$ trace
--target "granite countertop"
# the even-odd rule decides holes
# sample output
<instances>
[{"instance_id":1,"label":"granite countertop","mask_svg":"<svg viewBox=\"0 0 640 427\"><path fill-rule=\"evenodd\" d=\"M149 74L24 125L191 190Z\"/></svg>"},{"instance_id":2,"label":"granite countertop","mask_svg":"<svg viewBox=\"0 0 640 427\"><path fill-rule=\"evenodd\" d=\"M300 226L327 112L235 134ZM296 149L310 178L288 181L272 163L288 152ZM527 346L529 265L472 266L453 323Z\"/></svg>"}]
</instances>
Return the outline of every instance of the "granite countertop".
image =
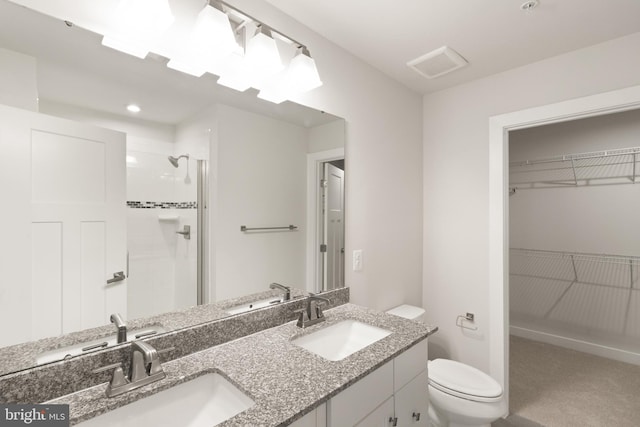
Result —
<instances>
[{"instance_id":1,"label":"granite countertop","mask_svg":"<svg viewBox=\"0 0 640 427\"><path fill-rule=\"evenodd\" d=\"M220 373L254 400L254 406L219 425L228 427L242 425L278 426L290 424L369 373L435 332L437 328L352 304L345 304L325 312L326 321L303 329L297 327L295 321L269 329L165 363L163 367L167 377L160 381L113 398L105 397L106 383L50 401L49 403L70 405L71 425L76 424L144 397L211 372ZM390 335L339 361L329 361L292 344L291 340L346 319L353 319L392 331Z\"/></svg>"},{"instance_id":2,"label":"granite countertop","mask_svg":"<svg viewBox=\"0 0 640 427\"><path fill-rule=\"evenodd\" d=\"M152 327L161 327L164 331L169 332L229 317L227 310L233 307L267 298L282 297L282 290L275 289L208 304L190 307L175 311L137 319L127 320L127 327L130 332L140 329ZM37 357L43 353L66 347L116 336L114 324L107 324L102 326L74 332L59 336L47 338L0 348L0 375L37 366ZM305 291L295 288L291 288L291 301L308 295Z\"/></svg>"}]
</instances>

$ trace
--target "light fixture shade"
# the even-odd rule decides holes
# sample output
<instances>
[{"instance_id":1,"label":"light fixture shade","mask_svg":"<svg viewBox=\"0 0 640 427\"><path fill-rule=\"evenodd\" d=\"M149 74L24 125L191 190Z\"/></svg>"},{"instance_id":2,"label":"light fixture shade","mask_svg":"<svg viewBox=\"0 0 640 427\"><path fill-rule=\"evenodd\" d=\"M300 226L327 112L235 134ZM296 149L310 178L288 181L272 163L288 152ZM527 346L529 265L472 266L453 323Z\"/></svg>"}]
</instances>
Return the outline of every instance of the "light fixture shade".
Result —
<instances>
[{"instance_id":1,"label":"light fixture shade","mask_svg":"<svg viewBox=\"0 0 640 427\"><path fill-rule=\"evenodd\" d=\"M271 84L267 85L259 92L258 97L274 103L280 103L297 95L316 88L322 85L314 60L304 52L300 52L291 61L287 69L273 80Z\"/></svg>"},{"instance_id":2,"label":"light fixture shade","mask_svg":"<svg viewBox=\"0 0 640 427\"><path fill-rule=\"evenodd\" d=\"M251 71L252 77L252 82L251 86L260 89L266 80L273 76L285 68L280 57L276 42L272 37L260 31L248 41L244 58L246 66Z\"/></svg>"},{"instance_id":3,"label":"light fixture shade","mask_svg":"<svg viewBox=\"0 0 640 427\"><path fill-rule=\"evenodd\" d=\"M171 68L197 76L203 75L212 65L219 62L228 56L239 47L235 39L228 16L223 12L211 6L207 5L199 14L193 29L183 50L176 57L171 59L167 65Z\"/></svg>"},{"instance_id":4,"label":"light fixture shade","mask_svg":"<svg viewBox=\"0 0 640 427\"><path fill-rule=\"evenodd\" d=\"M115 21L112 29L103 37L102 44L137 57L144 58L153 44L174 22L174 17L171 11L168 0L121 0L115 12Z\"/></svg>"},{"instance_id":5,"label":"light fixture shade","mask_svg":"<svg viewBox=\"0 0 640 427\"><path fill-rule=\"evenodd\" d=\"M315 62L311 57L303 53L300 53L293 58L286 72L286 79L292 93L297 94L306 92L316 88L323 84L319 76Z\"/></svg>"}]
</instances>

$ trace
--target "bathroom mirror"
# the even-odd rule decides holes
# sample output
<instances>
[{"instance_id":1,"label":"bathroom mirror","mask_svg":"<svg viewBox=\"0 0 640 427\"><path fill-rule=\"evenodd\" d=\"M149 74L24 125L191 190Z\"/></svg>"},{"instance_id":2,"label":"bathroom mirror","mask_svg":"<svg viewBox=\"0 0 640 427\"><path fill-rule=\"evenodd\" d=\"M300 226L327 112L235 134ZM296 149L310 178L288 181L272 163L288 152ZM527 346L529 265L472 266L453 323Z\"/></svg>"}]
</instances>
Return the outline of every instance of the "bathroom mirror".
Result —
<instances>
[{"instance_id":1,"label":"bathroom mirror","mask_svg":"<svg viewBox=\"0 0 640 427\"><path fill-rule=\"evenodd\" d=\"M126 133L126 165L127 237L128 263L122 266L129 310L122 316L142 329L159 314L176 311L181 319L175 326L150 323L157 334L211 319L197 316L190 323L184 309L199 302L195 283L201 274L201 301L214 303L210 311L216 319L232 314L247 302L281 294L281 290L268 288L272 281L293 287L294 298L310 291L327 290L344 286L343 276L332 281L326 266L315 264L324 257L314 239L322 232L320 224L322 194L308 191L325 170L336 167L344 172L344 119L289 102L275 105L257 98L255 89L242 93L217 85L215 76L194 77L166 68L167 59L151 54L144 61L100 46L101 36L70 22L41 14L6 0L0 0L0 63L32 64L39 101L37 107L40 113ZM107 311L99 316L104 321L65 331L59 318L42 320L60 330L47 335L31 330L2 344L1 353L8 347L38 340L50 348L59 344L59 335L81 329L89 342L94 331L114 330ZM11 303L19 314L21 303L33 310L52 301L35 298ZM0 295L6 306L9 287L20 287L24 284L4 281ZM143 110L135 115L124 110L129 101L139 103ZM198 228L208 228L209 243L197 242ZM205 206L203 223L198 222L196 206ZM198 254L203 254L203 269L195 269ZM281 230L250 230L264 227L285 227ZM113 275L117 280L119 271L108 271L105 280ZM59 316L70 308L58 306ZM338 225L344 239L344 221ZM59 178L51 173L48 177L54 183ZM12 370L31 367L24 364ZM179 295L185 288L188 295Z\"/></svg>"}]
</instances>

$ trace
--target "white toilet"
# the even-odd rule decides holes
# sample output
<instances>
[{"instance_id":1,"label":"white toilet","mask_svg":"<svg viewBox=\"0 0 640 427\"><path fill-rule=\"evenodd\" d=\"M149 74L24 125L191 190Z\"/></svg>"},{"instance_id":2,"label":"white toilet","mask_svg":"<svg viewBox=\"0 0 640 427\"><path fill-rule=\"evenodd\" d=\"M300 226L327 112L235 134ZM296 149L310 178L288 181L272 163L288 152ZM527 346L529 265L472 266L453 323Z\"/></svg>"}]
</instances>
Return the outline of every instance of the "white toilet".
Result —
<instances>
[{"instance_id":1,"label":"white toilet","mask_svg":"<svg viewBox=\"0 0 640 427\"><path fill-rule=\"evenodd\" d=\"M429 383L428 387L429 399L429 416L432 427L460 427L464 426L489 427L491 423L507 413L507 409L501 385L485 373L475 368L456 361L444 359L437 359L428 362L428 371ZM409 305L402 305L386 312L412 320L424 321L424 309Z\"/></svg>"}]
</instances>

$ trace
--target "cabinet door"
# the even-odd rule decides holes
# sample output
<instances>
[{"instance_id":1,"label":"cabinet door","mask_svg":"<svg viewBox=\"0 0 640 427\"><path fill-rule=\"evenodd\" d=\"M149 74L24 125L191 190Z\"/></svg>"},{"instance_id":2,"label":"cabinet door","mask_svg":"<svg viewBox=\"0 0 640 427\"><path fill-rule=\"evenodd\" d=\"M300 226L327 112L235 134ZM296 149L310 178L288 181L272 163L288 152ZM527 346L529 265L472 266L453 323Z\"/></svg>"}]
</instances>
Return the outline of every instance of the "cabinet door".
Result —
<instances>
[{"instance_id":1,"label":"cabinet door","mask_svg":"<svg viewBox=\"0 0 640 427\"><path fill-rule=\"evenodd\" d=\"M413 427L420 426L428 427L428 375L426 369L423 372L401 389L395 393L395 415L398 420L397 426L409 426Z\"/></svg>"},{"instance_id":2,"label":"cabinet door","mask_svg":"<svg viewBox=\"0 0 640 427\"><path fill-rule=\"evenodd\" d=\"M393 360L384 365L358 381L328 401L327 412L328 417L327 424L330 427L342 427L355 425L389 398L393 396Z\"/></svg>"},{"instance_id":3,"label":"cabinet door","mask_svg":"<svg viewBox=\"0 0 640 427\"><path fill-rule=\"evenodd\" d=\"M394 416L394 410L393 397L391 397L388 399L376 409L359 422L356 426L359 427L388 427L392 425L390 421Z\"/></svg>"}]
</instances>

